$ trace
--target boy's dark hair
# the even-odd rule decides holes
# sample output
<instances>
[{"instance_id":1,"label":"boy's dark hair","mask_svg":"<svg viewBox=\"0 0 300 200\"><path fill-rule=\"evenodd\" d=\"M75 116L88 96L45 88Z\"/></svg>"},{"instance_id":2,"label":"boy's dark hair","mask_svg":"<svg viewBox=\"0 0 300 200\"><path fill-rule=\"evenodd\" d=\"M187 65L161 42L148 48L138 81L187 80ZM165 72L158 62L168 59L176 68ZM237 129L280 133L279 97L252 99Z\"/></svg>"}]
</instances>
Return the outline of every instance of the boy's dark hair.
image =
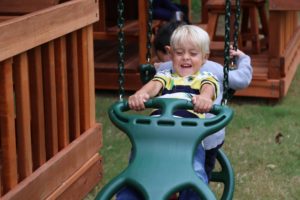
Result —
<instances>
[{"instance_id":1,"label":"boy's dark hair","mask_svg":"<svg viewBox=\"0 0 300 200\"><path fill-rule=\"evenodd\" d=\"M182 25L185 25L186 23L182 21L172 21L163 25L158 29L156 35L155 33L154 44L155 51L157 51L159 50L166 54L167 53L165 47L166 45L170 45L170 39L172 34L176 28Z\"/></svg>"}]
</instances>

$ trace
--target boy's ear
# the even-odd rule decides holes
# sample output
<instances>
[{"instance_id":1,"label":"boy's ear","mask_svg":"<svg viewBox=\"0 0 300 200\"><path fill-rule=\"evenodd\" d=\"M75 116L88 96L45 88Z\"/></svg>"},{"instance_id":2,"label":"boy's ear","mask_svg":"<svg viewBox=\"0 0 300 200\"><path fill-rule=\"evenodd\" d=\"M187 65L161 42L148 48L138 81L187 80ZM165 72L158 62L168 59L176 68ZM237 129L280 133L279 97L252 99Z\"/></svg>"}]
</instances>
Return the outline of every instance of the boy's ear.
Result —
<instances>
[{"instance_id":1,"label":"boy's ear","mask_svg":"<svg viewBox=\"0 0 300 200\"><path fill-rule=\"evenodd\" d=\"M171 49L169 45L165 45L164 47L167 53L170 54L170 49Z\"/></svg>"},{"instance_id":2,"label":"boy's ear","mask_svg":"<svg viewBox=\"0 0 300 200\"><path fill-rule=\"evenodd\" d=\"M209 56L209 54L205 54L204 57L204 61L206 62L208 60Z\"/></svg>"}]
</instances>

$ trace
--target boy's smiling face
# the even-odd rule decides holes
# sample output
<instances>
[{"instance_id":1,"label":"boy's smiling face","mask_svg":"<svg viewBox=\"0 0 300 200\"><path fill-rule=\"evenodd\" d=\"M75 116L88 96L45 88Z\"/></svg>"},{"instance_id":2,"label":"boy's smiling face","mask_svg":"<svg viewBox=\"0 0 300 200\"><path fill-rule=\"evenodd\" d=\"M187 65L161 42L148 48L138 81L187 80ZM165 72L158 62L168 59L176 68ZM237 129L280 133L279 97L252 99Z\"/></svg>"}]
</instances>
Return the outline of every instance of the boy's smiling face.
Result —
<instances>
[{"instance_id":1,"label":"boy's smiling face","mask_svg":"<svg viewBox=\"0 0 300 200\"><path fill-rule=\"evenodd\" d=\"M178 75L183 77L187 76L192 75L198 72L206 60L206 55L203 54L198 47L191 42L191 41L187 40L186 43L182 43L179 45L170 48L170 52L172 59L173 63L173 67L176 72Z\"/></svg>"}]
</instances>

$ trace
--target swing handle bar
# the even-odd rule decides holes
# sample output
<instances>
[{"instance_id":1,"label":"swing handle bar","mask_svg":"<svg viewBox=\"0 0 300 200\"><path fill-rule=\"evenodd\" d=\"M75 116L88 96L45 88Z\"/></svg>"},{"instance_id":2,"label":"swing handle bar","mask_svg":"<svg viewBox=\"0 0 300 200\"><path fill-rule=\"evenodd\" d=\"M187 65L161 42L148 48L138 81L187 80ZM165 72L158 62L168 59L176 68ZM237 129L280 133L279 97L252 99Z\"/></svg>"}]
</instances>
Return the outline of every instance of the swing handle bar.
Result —
<instances>
[{"instance_id":1,"label":"swing handle bar","mask_svg":"<svg viewBox=\"0 0 300 200\"><path fill-rule=\"evenodd\" d=\"M193 105L191 101L181 99L167 98L153 98L144 103L146 108L161 109L162 113L162 115L172 115L172 114L176 109L180 109L193 110ZM119 110L120 111L116 113L125 112L131 110L127 101L125 99L114 104L112 107L115 111ZM231 109L226 106L217 105L215 104L209 112L210 113L216 115L218 115L222 113L232 113Z\"/></svg>"},{"instance_id":2,"label":"swing handle bar","mask_svg":"<svg viewBox=\"0 0 300 200\"><path fill-rule=\"evenodd\" d=\"M191 123L191 124L195 123L202 127L204 126L212 131L217 131L226 126L231 120L233 116L233 110L226 106L214 105L210 112L210 113L215 115L214 117L201 119L197 118L176 118L173 113L177 110L192 110L193 106L192 102L187 100L170 98L155 98L148 100L145 104L146 108L160 109L161 113L159 117L155 117L149 116L144 114L126 113L125 112L130 110L127 100L124 100L114 103L109 110L109 116L112 122L119 127L123 131L127 132L128 124L136 124L136 120L141 121L146 123L156 121L175 121L187 124Z\"/></svg>"}]
</instances>

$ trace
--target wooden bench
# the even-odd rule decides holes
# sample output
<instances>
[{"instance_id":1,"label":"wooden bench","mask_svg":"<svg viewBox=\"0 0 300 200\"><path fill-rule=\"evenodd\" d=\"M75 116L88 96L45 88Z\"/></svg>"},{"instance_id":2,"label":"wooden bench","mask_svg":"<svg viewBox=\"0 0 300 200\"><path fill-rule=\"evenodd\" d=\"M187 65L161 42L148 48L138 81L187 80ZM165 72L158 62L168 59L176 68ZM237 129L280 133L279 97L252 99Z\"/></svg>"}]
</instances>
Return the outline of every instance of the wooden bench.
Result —
<instances>
[{"instance_id":1,"label":"wooden bench","mask_svg":"<svg viewBox=\"0 0 300 200\"><path fill-rule=\"evenodd\" d=\"M241 28L240 33L240 48L245 48L248 40L251 44L252 53L260 53L262 48L267 48L268 37L269 33L268 28L268 24L265 5L266 1L264 0L241 0L241 17L242 19L240 24ZM223 38L218 37L217 32L217 28L218 20L221 15L225 15L225 0L208 0L205 5L207 9L208 13L207 30L213 42L214 41L223 40ZM231 30L234 30L234 26L233 23L235 19L235 15L236 9L235 1L232 1L231 5ZM261 22L261 28L259 27ZM230 32L233 33L233 31Z\"/></svg>"},{"instance_id":2,"label":"wooden bench","mask_svg":"<svg viewBox=\"0 0 300 200\"><path fill-rule=\"evenodd\" d=\"M1 0L0 3L0 22L8 20L16 17L17 16L23 15L46 8L56 5L61 1L59 0L42 0L44 1L38 0L26 0L26 3L22 0Z\"/></svg>"},{"instance_id":3,"label":"wooden bench","mask_svg":"<svg viewBox=\"0 0 300 200\"><path fill-rule=\"evenodd\" d=\"M6 14L9 15L21 15L29 13L46 8L56 5L61 1L57 0L26 0L26 2L22 0L1 0L0 3L0 15Z\"/></svg>"}]
</instances>

